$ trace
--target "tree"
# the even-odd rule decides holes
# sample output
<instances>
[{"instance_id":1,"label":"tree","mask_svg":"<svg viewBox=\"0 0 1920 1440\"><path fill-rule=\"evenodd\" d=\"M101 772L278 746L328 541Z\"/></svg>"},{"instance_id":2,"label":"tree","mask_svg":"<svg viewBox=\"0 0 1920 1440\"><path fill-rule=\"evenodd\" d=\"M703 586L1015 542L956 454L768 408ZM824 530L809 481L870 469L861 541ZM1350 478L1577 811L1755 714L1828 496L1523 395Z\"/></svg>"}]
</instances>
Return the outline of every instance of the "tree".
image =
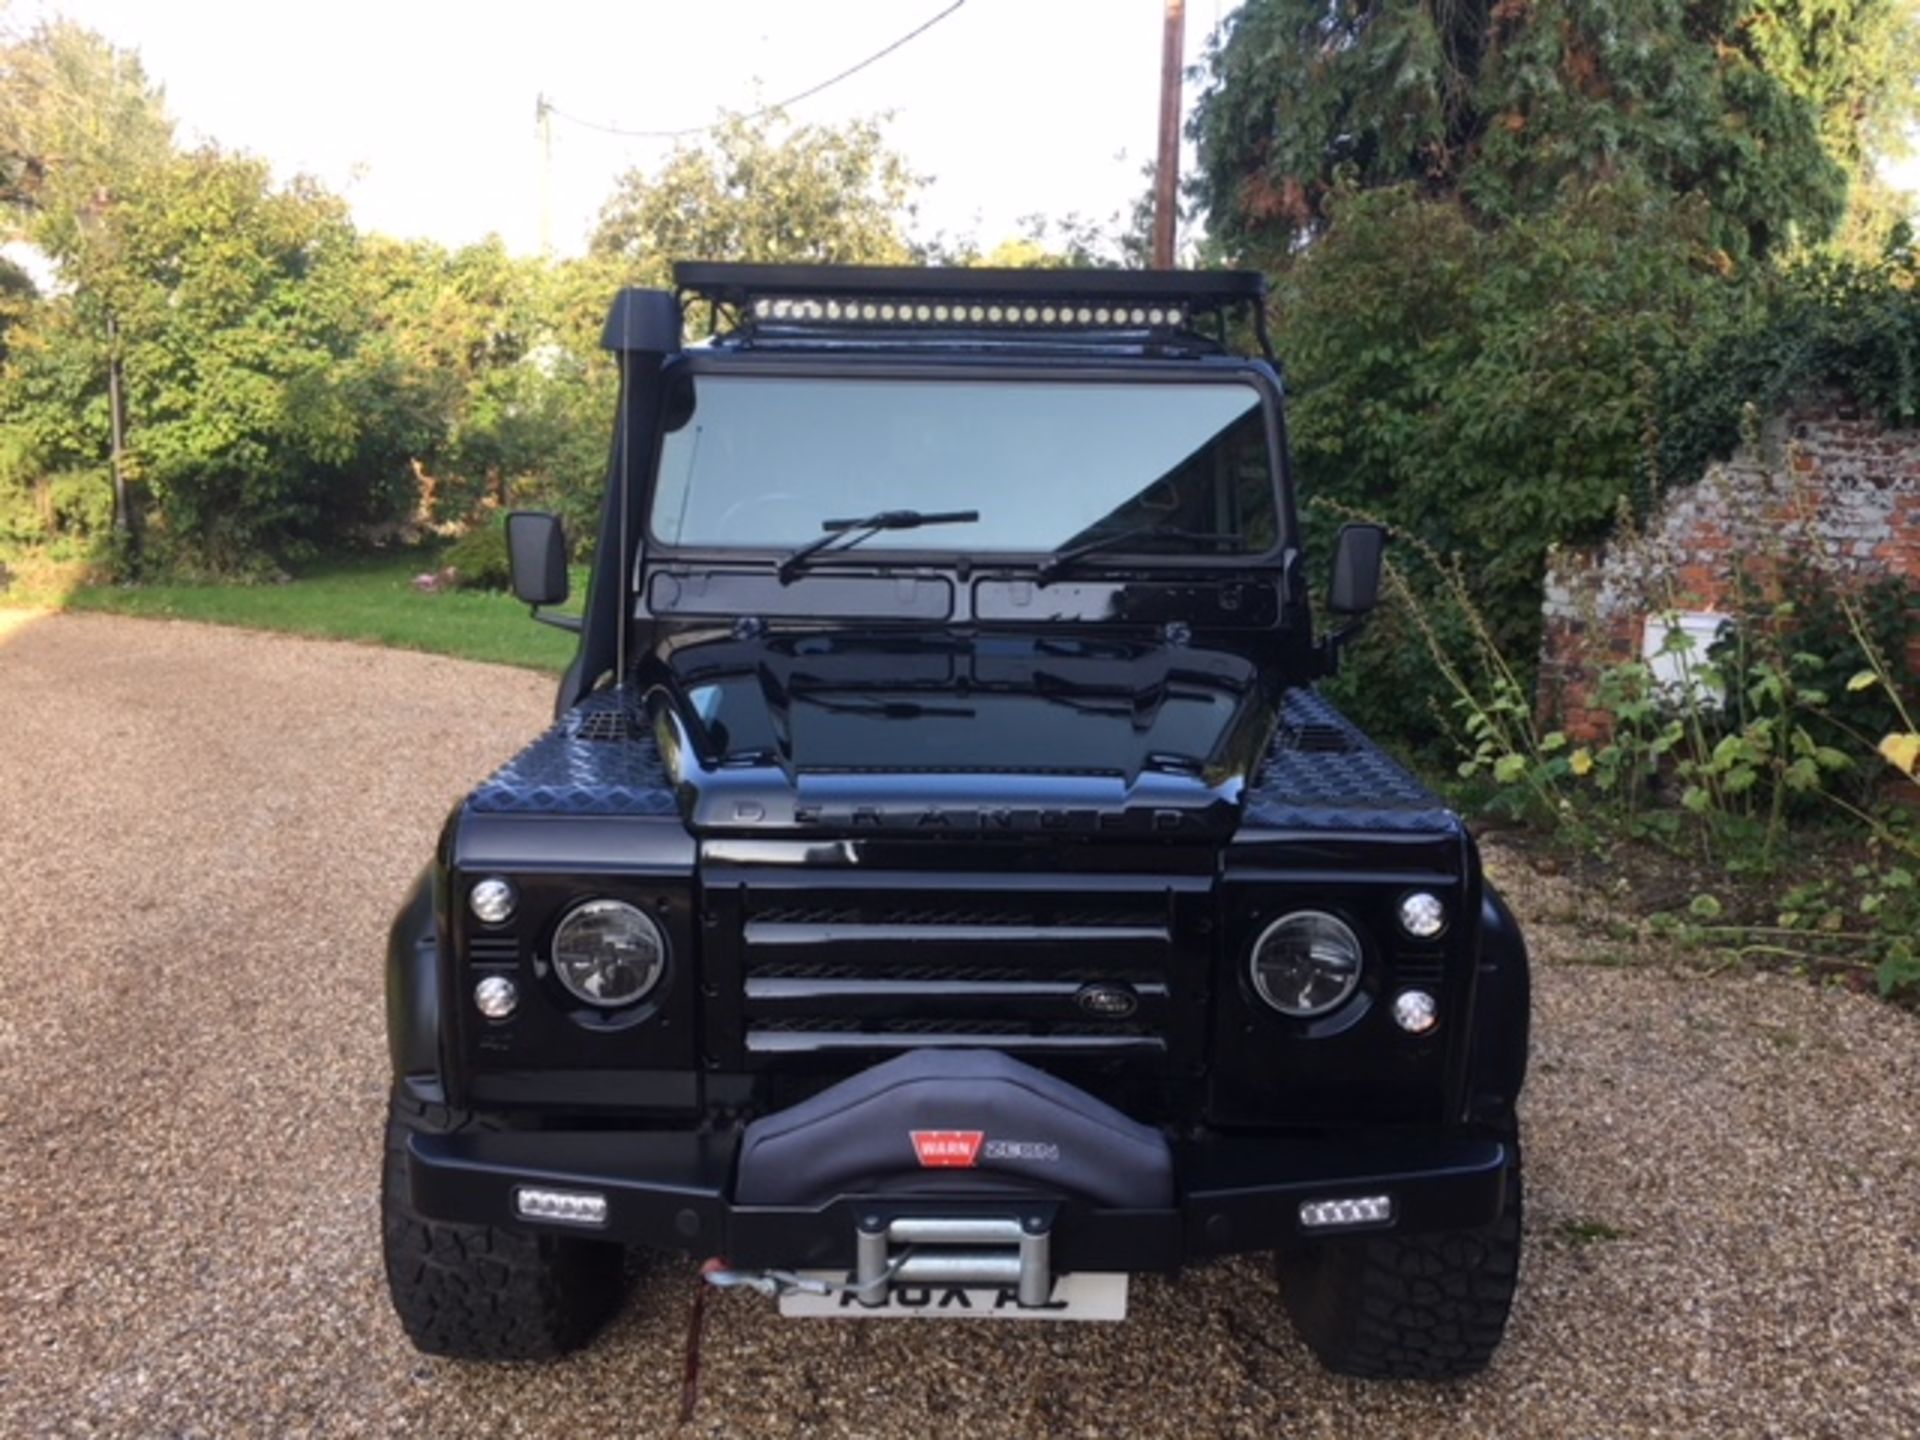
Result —
<instances>
[{"instance_id":1,"label":"tree","mask_svg":"<svg viewBox=\"0 0 1920 1440\"><path fill-rule=\"evenodd\" d=\"M161 92L147 78L136 56L114 47L94 33L69 22L55 20L24 35L0 30L0 208L11 212L16 227L29 226L36 217L51 216L56 222L89 203L96 188L120 175L164 160L172 148L172 127Z\"/></svg>"},{"instance_id":2,"label":"tree","mask_svg":"<svg viewBox=\"0 0 1920 1440\"><path fill-rule=\"evenodd\" d=\"M8 353L10 331L30 316L39 296L31 278L23 267L0 255L0 364L4 364Z\"/></svg>"},{"instance_id":3,"label":"tree","mask_svg":"<svg viewBox=\"0 0 1920 1440\"><path fill-rule=\"evenodd\" d=\"M64 292L41 304L15 329L0 414L12 453L36 458L41 475L104 475L108 346L117 352L129 416L124 467L150 520L161 563L229 571L254 570L335 536L344 525L388 511L411 491L405 459L427 439L429 413L412 370L367 344L357 238L340 201L305 180L275 188L263 162L208 147L118 173L86 209L39 212L35 231L58 263Z\"/></svg>"},{"instance_id":4,"label":"tree","mask_svg":"<svg viewBox=\"0 0 1920 1440\"><path fill-rule=\"evenodd\" d=\"M1288 365L1295 472L1321 554L1349 510L1385 517L1406 535L1395 560L1420 588L1430 624L1441 610L1414 541L1460 563L1501 645L1523 670L1537 649L1541 575L1550 546L1596 538L1626 509L1642 511L1663 473L1663 379L1734 324L1743 294L1698 260L1708 229L1704 205L1675 208L1637 184L1588 191L1577 203L1485 229L1460 204L1426 200L1411 185L1332 196L1327 232L1274 279L1278 337ZM1409 617L1388 611L1377 622L1385 634L1355 650L1346 683L1371 723L1408 737L1431 733L1438 680Z\"/></svg>"},{"instance_id":5,"label":"tree","mask_svg":"<svg viewBox=\"0 0 1920 1440\"><path fill-rule=\"evenodd\" d=\"M1365 189L1407 183L1429 198L1456 197L1481 222L1500 222L1549 208L1575 189L1639 176L1663 194L1700 197L1710 209L1712 241L1734 259L1776 252L1797 239L1818 241L1833 232L1874 139L1899 130L1914 114L1913 9L1908 0L1446 0L1250 0L1226 25L1207 56L1212 80L1191 124L1202 154L1198 183L1216 236L1229 252L1278 259L1325 228L1330 200L1344 180Z\"/></svg>"},{"instance_id":6,"label":"tree","mask_svg":"<svg viewBox=\"0 0 1920 1440\"><path fill-rule=\"evenodd\" d=\"M1150 208L1138 208L1126 223L1117 212L1102 223L1075 211L1056 218L1037 213L1019 217L1015 232L984 251L972 236L954 241L943 234L914 246L914 263L938 266L972 266L1006 268L1144 268L1151 253Z\"/></svg>"},{"instance_id":7,"label":"tree","mask_svg":"<svg viewBox=\"0 0 1920 1440\"><path fill-rule=\"evenodd\" d=\"M610 297L631 277L625 260L597 255L555 264L511 256L497 237L452 252L431 243L371 237L361 240L358 270L367 329L359 354L412 378L427 421L412 458L423 487L422 506L432 519L445 523L491 524L498 510L518 504L539 504L561 511L577 541L591 542L604 469L616 372L598 340Z\"/></svg>"},{"instance_id":8,"label":"tree","mask_svg":"<svg viewBox=\"0 0 1920 1440\"><path fill-rule=\"evenodd\" d=\"M201 562L228 569L256 565L266 553L321 539L345 520L370 516L403 480L404 441L388 432L407 429L398 369L356 364L360 322L356 281L357 240L340 201L304 181L274 189L263 163L208 148L178 158L117 198L80 276L76 305L111 304L123 339L133 462L151 490L173 546Z\"/></svg>"},{"instance_id":9,"label":"tree","mask_svg":"<svg viewBox=\"0 0 1920 1440\"><path fill-rule=\"evenodd\" d=\"M840 127L792 126L776 111L762 119L729 116L699 144L676 149L656 175L632 169L620 178L602 213L591 247L594 254L625 260L629 284L669 285L671 262L688 259L851 264L900 264L913 258L904 227L913 217L913 198L925 183L886 145L881 125L874 120L857 120Z\"/></svg>"},{"instance_id":10,"label":"tree","mask_svg":"<svg viewBox=\"0 0 1920 1440\"><path fill-rule=\"evenodd\" d=\"M1740 357L1766 355L1783 375L1806 353L1815 308L1782 303L1782 265L1834 231L1874 144L1913 115L1910 0L1248 0L1209 50L1210 83L1192 122L1202 157L1193 192L1206 208L1216 255L1271 270L1279 343L1287 361L1298 482L1323 540L1353 507L1385 517L1468 577L1496 640L1523 674L1537 652L1541 573L1550 547L1592 539L1734 441L1745 400L1777 394L1774 380ZM1432 733L1440 686L1416 628L1448 634L1443 588L1409 543L1398 552L1416 588L1416 611L1386 609L1376 623L1388 635L1358 650L1341 686L1373 723L1412 739Z\"/></svg>"}]
</instances>

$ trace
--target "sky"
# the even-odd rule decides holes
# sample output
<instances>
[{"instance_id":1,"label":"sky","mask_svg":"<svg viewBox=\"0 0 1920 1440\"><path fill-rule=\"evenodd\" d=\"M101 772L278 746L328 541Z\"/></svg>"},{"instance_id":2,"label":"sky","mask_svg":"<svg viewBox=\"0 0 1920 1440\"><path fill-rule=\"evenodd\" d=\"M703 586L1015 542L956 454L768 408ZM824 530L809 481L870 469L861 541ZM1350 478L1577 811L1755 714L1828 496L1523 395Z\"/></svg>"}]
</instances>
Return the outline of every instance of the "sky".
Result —
<instances>
[{"instance_id":1,"label":"sky","mask_svg":"<svg viewBox=\"0 0 1920 1440\"><path fill-rule=\"evenodd\" d=\"M461 245L497 232L516 253L541 249L542 155L534 114L541 94L566 114L621 128L659 130L710 124L721 109L750 109L808 88L878 51L944 10L953 0L538 0L340 0L298 7L253 0L15 0L10 15L20 26L59 12L140 53L189 141L199 136L266 156L282 178L308 172L348 199L362 228ZM794 120L830 123L891 111L889 140L930 183L920 198L918 237L974 238L989 249L1030 214L1126 217L1146 183L1141 172L1156 147L1163 0L964 0L960 8L892 54L791 110ZM559 255L582 251L599 208L621 171L658 164L672 140L619 138L556 118L551 141L552 244ZM1187 0L1186 61L1202 59L1207 38L1240 0ZM1920 156L1893 169L1895 182L1920 191Z\"/></svg>"},{"instance_id":2,"label":"sky","mask_svg":"<svg viewBox=\"0 0 1920 1440\"><path fill-rule=\"evenodd\" d=\"M460 245L497 232L515 252L538 253L541 237L541 149L534 120L538 95L572 116L634 130L708 125L721 109L748 109L795 94L872 54L946 8L950 0L632 0L622 3L363 0L291 6L244 0L15 0L16 23L60 13L139 53L188 140L200 136L266 156L281 176L308 172L348 199L362 228ZM997 243L1028 213L1106 218L1131 211L1156 146L1163 0L965 0L961 8L871 68L792 108L794 120L834 123L891 110L890 141L931 184L921 196L918 233ZM624 169L658 163L673 142L608 136L556 118L552 138L552 239L557 254L583 251L599 207ZM1187 61L1200 59L1207 36L1239 0L1187 0Z\"/></svg>"}]
</instances>

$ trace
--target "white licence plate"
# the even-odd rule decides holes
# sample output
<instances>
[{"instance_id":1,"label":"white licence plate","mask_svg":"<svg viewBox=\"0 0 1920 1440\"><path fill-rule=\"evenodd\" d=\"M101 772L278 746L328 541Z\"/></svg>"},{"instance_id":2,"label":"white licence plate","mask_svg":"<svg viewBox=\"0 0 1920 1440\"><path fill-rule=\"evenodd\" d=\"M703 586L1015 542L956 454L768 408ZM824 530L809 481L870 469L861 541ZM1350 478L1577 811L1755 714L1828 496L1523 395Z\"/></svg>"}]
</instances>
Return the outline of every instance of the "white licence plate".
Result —
<instances>
[{"instance_id":1,"label":"white licence plate","mask_svg":"<svg viewBox=\"0 0 1920 1440\"><path fill-rule=\"evenodd\" d=\"M779 1296L779 1311L783 1316L809 1318L905 1318L1101 1321L1123 1321L1127 1311L1128 1274L1122 1273L1076 1273L1056 1277L1050 1301L1043 1307L1019 1307L1013 1290L986 1287L904 1285L891 1290L884 1305L869 1308L858 1303L849 1292L821 1295L792 1290ZM838 1272L800 1272L807 1278L844 1282L849 1277Z\"/></svg>"}]
</instances>

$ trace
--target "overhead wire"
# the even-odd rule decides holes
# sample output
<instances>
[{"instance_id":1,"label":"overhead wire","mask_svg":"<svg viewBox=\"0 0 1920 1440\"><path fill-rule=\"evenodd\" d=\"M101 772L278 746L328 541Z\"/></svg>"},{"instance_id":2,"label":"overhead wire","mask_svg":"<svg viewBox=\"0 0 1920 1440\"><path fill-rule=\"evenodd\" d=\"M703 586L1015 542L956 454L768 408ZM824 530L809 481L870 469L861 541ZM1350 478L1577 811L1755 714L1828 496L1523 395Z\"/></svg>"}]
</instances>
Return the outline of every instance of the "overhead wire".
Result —
<instances>
[{"instance_id":1,"label":"overhead wire","mask_svg":"<svg viewBox=\"0 0 1920 1440\"><path fill-rule=\"evenodd\" d=\"M887 45L837 73L793 95L759 108L740 118L750 122L809 99L862 71L895 52L963 8L967 0L953 0L946 7ZM592 121L563 110L543 98L541 102L547 112L571 124L613 136L637 139L679 139L707 133L719 128L727 120L677 129L632 129Z\"/></svg>"}]
</instances>

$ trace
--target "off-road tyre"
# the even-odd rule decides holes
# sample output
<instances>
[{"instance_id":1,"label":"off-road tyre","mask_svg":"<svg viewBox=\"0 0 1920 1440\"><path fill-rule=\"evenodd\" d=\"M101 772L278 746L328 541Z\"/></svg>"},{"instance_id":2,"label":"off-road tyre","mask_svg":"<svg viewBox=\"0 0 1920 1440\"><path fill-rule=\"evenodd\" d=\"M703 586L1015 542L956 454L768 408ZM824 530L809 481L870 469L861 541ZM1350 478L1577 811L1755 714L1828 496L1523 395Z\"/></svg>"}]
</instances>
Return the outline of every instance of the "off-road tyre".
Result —
<instances>
[{"instance_id":1,"label":"off-road tyre","mask_svg":"<svg viewBox=\"0 0 1920 1440\"><path fill-rule=\"evenodd\" d=\"M1518 1278L1522 1219L1522 1180L1516 1143L1503 1213L1495 1223L1477 1229L1322 1242L1283 1252L1277 1260L1283 1300L1299 1336L1329 1371L1362 1378L1444 1380L1472 1376L1486 1367L1504 1334Z\"/></svg>"},{"instance_id":2,"label":"off-road tyre","mask_svg":"<svg viewBox=\"0 0 1920 1440\"><path fill-rule=\"evenodd\" d=\"M412 1208L406 1161L407 1136L505 1128L497 1117L424 1102L397 1084L391 1091L382 1178L383 1246L391 1300L408 1337L421 1352L454 1358L480 1360L528 1360L555 1357L584 1345L619 1306L623 1285L623 1252L619 1246L564 1237L535 1235L489 1226L445 1223L423 1217Z\"/></svg>"}]
</instances>

